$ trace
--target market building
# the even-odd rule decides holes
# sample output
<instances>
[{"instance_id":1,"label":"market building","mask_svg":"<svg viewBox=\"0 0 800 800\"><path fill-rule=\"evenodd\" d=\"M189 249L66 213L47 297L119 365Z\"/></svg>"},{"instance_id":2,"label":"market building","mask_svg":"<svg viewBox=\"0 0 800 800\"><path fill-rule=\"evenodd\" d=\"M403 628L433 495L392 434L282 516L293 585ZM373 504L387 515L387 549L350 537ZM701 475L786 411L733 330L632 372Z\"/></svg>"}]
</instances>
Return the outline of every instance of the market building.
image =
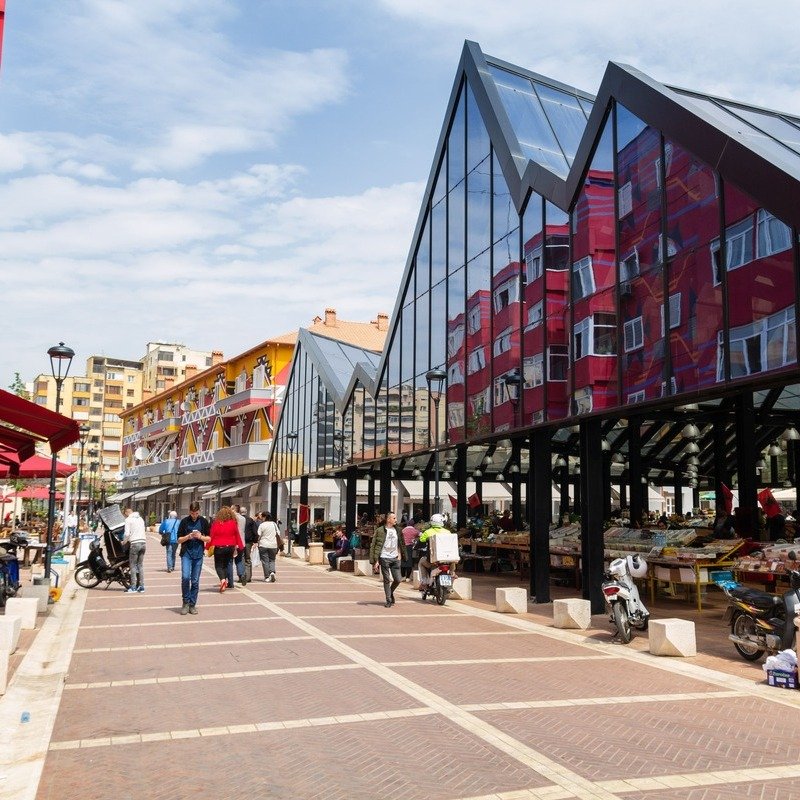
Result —
<instances>
[{"instance_id":1,"label":"market building","mask_svg":"<svg viewBox=\"0 0 800 800\"><path fill-rule=\"evenodd\" d=\"M530 530L531 593L540 603L549 600L549 537L556 491L560 509L579 513L584 594L602 608L603 531L614 498L637 522L648 507L648 486L670 487L673 512L683 514L685 489L698 507L700 491L713 492L722 508L724 487L737 487L739 533L758 536L758 488L790 484L797 508L797 351L800 118L661 84L631 67L609 62L596 97L484 54L476 43L465 43L382 354L334 366L345 392L321 404L307 367L293 365L271 455L270 474L282 482L333 477L346 483L348 527L356 523L358 483L366 478L376 484L374 510L386 511L393 503L393 482L422 477L425 514L453 495L455 524L465 526L471 498L480 504L489 485L506 485L516 526ZM342 464L330 458L341 440Z\"/></svg>"}]
</instances>

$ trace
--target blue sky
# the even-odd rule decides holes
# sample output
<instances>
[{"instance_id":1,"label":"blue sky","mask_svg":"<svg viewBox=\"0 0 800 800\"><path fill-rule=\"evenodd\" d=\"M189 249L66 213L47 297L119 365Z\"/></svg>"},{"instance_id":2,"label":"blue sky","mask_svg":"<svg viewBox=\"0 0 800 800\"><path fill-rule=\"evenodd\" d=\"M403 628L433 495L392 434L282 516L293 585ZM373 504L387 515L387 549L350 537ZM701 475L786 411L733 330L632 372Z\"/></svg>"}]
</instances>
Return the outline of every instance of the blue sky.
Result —
<instances>
[{"instance_id":1,"label":"blue sky","mask_svg":"<svg viewBox=\"0 0 800 800\"><path fill-rule=\"evenodd\" d=\"M45 351L60 339L76 349L76 369L93 353L137 359L150 340L170 340L234 355L271 335L293 330L332 305L342 318L368 320L393 306L463 41L474 38L486 52L593 92L609 59L631 64L660 80L800 114L795 0L783 4L589 1L548 5L512 0L490 4L476 0L136 0L8 0L0 86L0 253L6 291L3 306L7 345L0 353L0 385L7 386L16 370L27 380L48 368Z\"/></svg>"}]
</instances>

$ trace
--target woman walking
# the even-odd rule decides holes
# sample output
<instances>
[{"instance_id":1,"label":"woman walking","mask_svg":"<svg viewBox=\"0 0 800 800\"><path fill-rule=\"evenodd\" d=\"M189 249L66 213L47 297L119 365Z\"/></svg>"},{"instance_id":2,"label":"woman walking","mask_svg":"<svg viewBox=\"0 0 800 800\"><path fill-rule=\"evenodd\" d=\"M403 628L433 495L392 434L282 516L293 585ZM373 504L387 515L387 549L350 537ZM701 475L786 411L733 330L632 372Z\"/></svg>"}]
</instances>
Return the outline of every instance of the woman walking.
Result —
<instances>
[{"instance_id":1,"label":"woman walking","mask_svg":"<svg viewBox=\"0 0 800 800\"><path fill-rule=\"evenodd\" d=\"M244 549L244 544L242 540L236 518L230 507L223 506L218 512L210 528L210 545L214 547L214 564L217 575L220 580L219 590L222 594L227 588L233 588L233 560L238 552Z\"/></svg>"},{"instance_id":2,"label":"woman walking","mask_svg":"<svg viewBox=\"0 0 800 800\"><path fill-rule=\"evenodd\" d=\"M265 521L261 523L258 529L258 548L263 569L265 582L276 582L276 558L278 551L283 547L278 526L273 520L270 512L264 512Z\"/></svg>"}]
</instances>

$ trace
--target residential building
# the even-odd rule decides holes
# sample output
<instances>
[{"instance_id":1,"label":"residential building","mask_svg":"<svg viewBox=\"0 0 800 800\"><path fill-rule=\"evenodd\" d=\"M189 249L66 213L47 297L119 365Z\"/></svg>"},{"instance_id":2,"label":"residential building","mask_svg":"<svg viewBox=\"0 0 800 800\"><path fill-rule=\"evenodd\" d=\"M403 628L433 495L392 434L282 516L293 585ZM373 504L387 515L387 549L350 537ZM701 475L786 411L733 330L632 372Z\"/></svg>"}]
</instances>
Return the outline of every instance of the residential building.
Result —
<instances>
[{"instance_id":1,"label":"residential building","mask_svg":"<svg viewBox=\"0 0 800 800\"><path fill-rule=\"evenodd\" d=\"M141 360L143 376L142 388L145 393L156 394L186 379L186 367L194 367L196 372L202 371L223 359L223 354L219 351L198 351L190 349L185 344L162 342L147 342L146 351Z\"/></svg>"}]
</instances>

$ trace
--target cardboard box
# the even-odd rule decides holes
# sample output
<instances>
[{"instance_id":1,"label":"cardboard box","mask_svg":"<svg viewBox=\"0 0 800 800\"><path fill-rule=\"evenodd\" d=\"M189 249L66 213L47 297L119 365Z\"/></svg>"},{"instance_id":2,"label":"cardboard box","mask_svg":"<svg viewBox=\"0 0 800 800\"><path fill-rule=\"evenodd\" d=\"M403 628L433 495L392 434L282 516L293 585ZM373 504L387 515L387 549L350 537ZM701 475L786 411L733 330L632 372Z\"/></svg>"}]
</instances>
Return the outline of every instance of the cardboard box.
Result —
<instances>
[{"instance_id":1,"label":"cardboard box","mask_svg":"<svg viewBox=\"0 0 800 800\"><path fill-rule=\"evenodd\" d=\"M790 672L782 670L767 670L767 680L769 685L781 688L792 689L798 689L798 675L797 671Z\"/></svg>"},{"instance_id":2,"label":"cardboard box","mask_svg":"<svg viewBox=\"0 0 800 800\"><path fill-rule=\"evenodd\" d=\"M430 555L429 559L431 563L438 562L456 562L460 561L459 554L458 536L453 533L439 533L429 537L430 551Z\"/></svg>"}]
</instances>

